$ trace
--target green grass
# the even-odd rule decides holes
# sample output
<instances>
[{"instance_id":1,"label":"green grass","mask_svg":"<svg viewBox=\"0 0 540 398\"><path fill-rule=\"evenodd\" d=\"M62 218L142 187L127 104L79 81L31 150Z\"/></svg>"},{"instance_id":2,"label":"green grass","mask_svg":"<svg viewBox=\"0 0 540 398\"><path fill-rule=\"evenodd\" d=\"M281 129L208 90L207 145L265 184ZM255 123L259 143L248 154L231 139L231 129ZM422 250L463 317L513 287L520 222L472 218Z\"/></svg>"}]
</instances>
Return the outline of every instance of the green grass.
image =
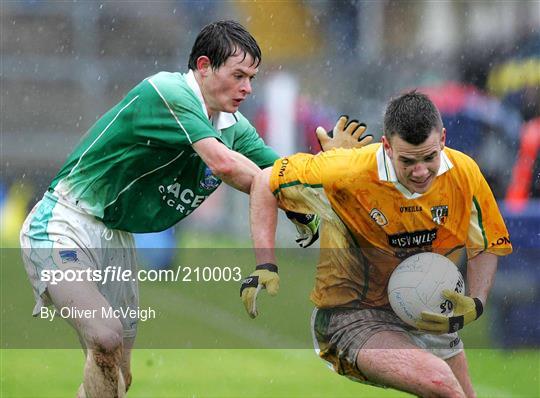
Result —
<instances>
[{"instance_id":1,"label":"green grass","mask_svg":"<svg viewBox=\"0 0 540 398\"><path fill-rule=\"evenodd\" d=\"M135 350L133 354L133 366L134 384L128 396L133 397L374 397L404 397L409 395L400 392L362 385L348 380L333 373L309 350ZM1 350L1 397L72 397L80 382L83 365L82 353L78 350ZM538 397L540 393L538 351L522 351L508 352L478 349L468 351L472 378L479 397Z\"/></svg>"},{"instance_id":2,"label":"green grass","mask_svg":"<svg viewBox=\"0 0 540 398\"><path fill-rule=\"evenodd\" d=\"M238 296L239 283L141 283L141 306L151 306L157 310L159 318L141 324L132 361L134 381L129 397L402 397L408 394L368 386L353 382L332 372L315 354L311 347L309 320L312 306L308 299L313 280L316 251L291 250L281 253L280 274L282 281L280 293L272 298L262 293L259 303L260 315L255 321L247 318ZM73 397L82 379L83 357L74 333L62 319L49 322L29 316L34 300L17 250L3 250L1 254L0 291L1 304L0 349L0 397ZM484 349L467 349L473 383L480 397L539 397L540 350L503 351L489 348L489 313L463 333L466 347L484 347ZM174 265L239 265L244 276L254 267L252 250L190 250L182 249ZM39 347L62 347L74 349L45 349ZM231 246L226 241L221 247Z\"/></svg>"}]
</instances>

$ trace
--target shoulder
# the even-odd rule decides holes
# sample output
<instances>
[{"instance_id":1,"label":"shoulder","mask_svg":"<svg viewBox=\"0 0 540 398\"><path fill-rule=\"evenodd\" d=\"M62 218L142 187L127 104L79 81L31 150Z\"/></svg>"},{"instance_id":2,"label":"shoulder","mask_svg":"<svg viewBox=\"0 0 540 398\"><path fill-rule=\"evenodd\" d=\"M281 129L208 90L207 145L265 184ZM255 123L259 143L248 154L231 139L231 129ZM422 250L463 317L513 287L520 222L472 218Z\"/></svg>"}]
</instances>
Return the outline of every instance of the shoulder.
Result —
<instances>
[{"instance_id":1,"label":"shoulder","mask_svg":"<svg viewBox=\"0 0 540 398\"><path fill-rule=\"evenodd\" d=\"M184 76L180 73L164 72L160 72L145 79L141 84L142 91L153 96L156 94L163 100L167 102L176 104L181 103L191 106L191 105L200 107L198 99L188 85Z\"/></svg>"},{"instance_id":2,"label":"shoulder","mask_svg":"<svg viewBox=\"0 0 540 398\"><path fill-rule=\"evenodd\" d=\"M381 146L380 142L379 144L372 144L361 148L349 149L338 148L325 152L321 152L315 156L319 165L324 172L324 175L330 180L344 178L366 178L366 176L377 172L377 152Z\"/></svg>"},{"instance_id":3,"label":"shoulder","mask_svg":"<svg viewBox=\"0 0 540 398\"><path fill-rule=\"evenodd\" d=\"M485 179L479 166L471 157L459 151L449 148L445 148L444 152L452 164L452 167L448 173L454 186L459 187L459 190L465 194L469 194L473 195L483 186Z\"/></svg>"},{"instance_id":4,"label":"shoulder","mask_svg":"<svg viewBox=\"0 0 540 398\"><path fill-rule=\"evenodd\" d=\"M340 148L333 149L325 152L320 152L317 156L323 157L329 165L335 164L339 166L346 164L351 167L347 172L359 172L370 169L374 166L376 166L377 160L377 153L381 147L380 142L375 144L371 144L361 148L348 149Z\"/></svg>"},{"instance_id":5,"label":"shoulder","mask_svg":"<svg viewBox=\"0 0 540 398\"><path fill-rule=\"evenodd\" d=\"M455 172L465 176L472 176L476 175L481 174L480 169L476 161L466 154L457 150L456 150L447 147L444 149L444 153L448 158L452 164L452 168Z\"/></svg>"}]
</instances>

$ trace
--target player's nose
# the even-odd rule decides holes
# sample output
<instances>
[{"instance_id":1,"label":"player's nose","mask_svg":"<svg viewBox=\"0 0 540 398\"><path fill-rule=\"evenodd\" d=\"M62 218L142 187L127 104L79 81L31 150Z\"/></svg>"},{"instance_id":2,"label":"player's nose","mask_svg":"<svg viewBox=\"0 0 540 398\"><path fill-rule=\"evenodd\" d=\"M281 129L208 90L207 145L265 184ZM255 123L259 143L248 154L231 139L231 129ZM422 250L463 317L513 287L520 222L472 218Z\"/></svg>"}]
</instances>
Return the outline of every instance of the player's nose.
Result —
<instances>
[{"instance_id":1,"label":"player's nose","mask_svg":"<svg viewBox=\"0 0 540 398\"><path fill-rule=\"evenodd\" d=\"M243 84L241 90L247 95L251 94L252 90L252 88L251 83L249 79L246 79Z\"/></svg>"},{"instance_id":2,"label":"player's nose","mask_svg":"<svg viewBox=\"0 0 540 398\"><path fill-rule=\"evenodd\" d=\"M418 178L427 177L428 173L429 175L429 171L428 169L424 164L420 163L419 163L415 165L412 171L412 177L414 178Z\"/></svg>"}]
</instances>

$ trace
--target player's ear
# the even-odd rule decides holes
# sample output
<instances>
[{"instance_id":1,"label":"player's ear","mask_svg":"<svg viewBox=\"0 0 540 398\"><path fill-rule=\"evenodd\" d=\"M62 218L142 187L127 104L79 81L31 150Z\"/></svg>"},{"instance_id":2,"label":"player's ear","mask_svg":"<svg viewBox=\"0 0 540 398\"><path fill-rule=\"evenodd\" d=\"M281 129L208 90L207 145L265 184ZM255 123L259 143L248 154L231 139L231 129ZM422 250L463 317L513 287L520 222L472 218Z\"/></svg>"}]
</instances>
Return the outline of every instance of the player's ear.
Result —
<instances>
[{"instance_id":1,"label":"player's ear","mask_svg":"<svg viewBox=\"0 0 540 398\"><path fill-rule=\"evenodd\" d=\"M441 134L440 143L441 150L443 150L445 146L446 136L446 130L443 126Z\"/></svg>"},{"instance_id":2,"label":"player's ear","mask_svg":"<svg viewBox=\"0 0 540 398\"><path fill-rule=\"evenodd\" d=\"M381 138L381 139L383 146L384 151L385 151L390 158L392 157L392 149L389 142L388 138L384 135Z\"/></svg>"},{"instance_id":3,"label":"player's ear","mask_svg":"<svg viewBox=\"0 0 540 398\"><path fill-rule=\"evenodd\" d=\"M210 59L206 56L201 56L199 57L198 57L196 62L197 70L202 76L206 77L208 74L211 68L211 64Z\"/></svg>"}]
</instances>

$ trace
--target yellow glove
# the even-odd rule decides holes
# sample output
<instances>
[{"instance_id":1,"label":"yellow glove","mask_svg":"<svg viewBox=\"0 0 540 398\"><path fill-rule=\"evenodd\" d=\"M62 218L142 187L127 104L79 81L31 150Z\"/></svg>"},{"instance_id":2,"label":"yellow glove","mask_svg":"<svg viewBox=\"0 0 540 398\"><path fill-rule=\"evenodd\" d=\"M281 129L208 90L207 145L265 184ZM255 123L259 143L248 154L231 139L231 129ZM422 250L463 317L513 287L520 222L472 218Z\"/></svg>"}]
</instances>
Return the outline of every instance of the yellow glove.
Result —
<instances>
[{"instance_id":1,"label":"yellow glove","mask_svg":"<svg viewBox=\"0 0 540 398\"><path fill-rule=\"evenodd\" d=\"M348 115L341 115L334 128L328 132L321 126L317 127L315 132L320 145L323 151L327 151L336 148L343 148L347 149L354 148L360 148L368 144L372 141L373 137L372 135L368 135L361 137L366 130L367 126L363 123L360 123L356 120L349 120Z\"/></svg>"},{"instance_id":2,"label":"yellow glove","mask_svg":"<svg viewBox=\"0 0 540 398\"><path fill-rule=\"evenodd\" d=\"M247 278L243 280L240 291L240 295L247 312L251 318L255 318L258 314L256 303L256 299L258 294L261 289L265 288L272 297L277 294L279 287L279 282L278 267L274 264L270 263L266 263L257 266L255 271Z\"/></svg>"},{"instance_id":3,"label":"yellow glove","mask_svg":"<svg viewBox=\"0 0 540 398\"><path fill-rule=\"evenodd\" d=\"M483 314L483 306L481 300L477 298L472 298L461 294L451 290L445 289L442 295L453 304L453 316L447 316L424 311L420 314L422 319L416 322L417 328L424 331L435 333L452 333L461 329L466 325L475 320Z\"/></svg>"}]
</instances>

